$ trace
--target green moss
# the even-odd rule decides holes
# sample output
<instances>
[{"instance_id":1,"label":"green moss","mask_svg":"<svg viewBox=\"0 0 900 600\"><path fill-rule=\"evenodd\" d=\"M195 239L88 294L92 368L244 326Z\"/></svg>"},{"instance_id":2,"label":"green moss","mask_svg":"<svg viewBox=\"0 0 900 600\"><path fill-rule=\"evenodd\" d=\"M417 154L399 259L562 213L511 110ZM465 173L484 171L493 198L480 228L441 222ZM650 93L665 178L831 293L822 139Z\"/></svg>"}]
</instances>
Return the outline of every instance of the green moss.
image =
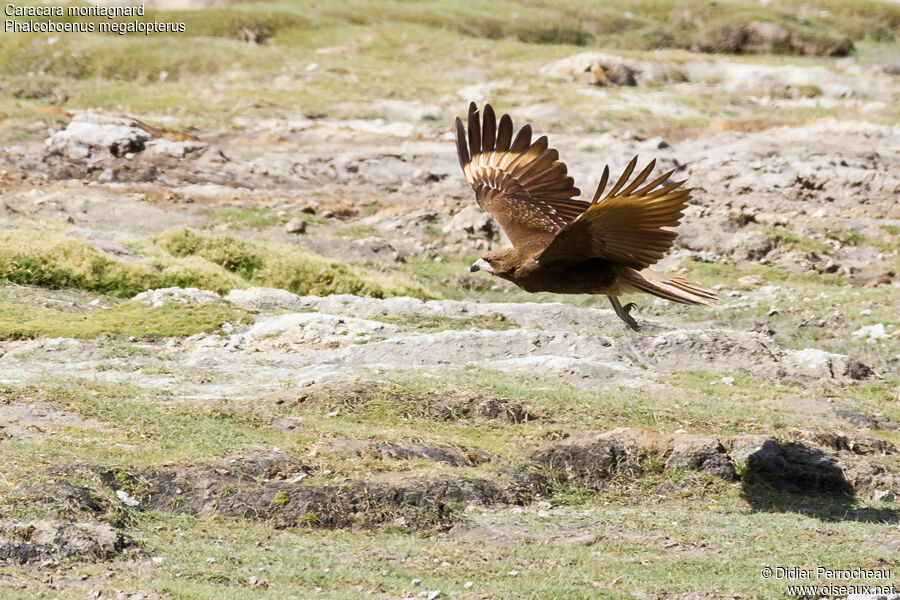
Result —
<instances>
[{"instance_id":1,"label":"green moss","mask_svg":"<svg viewBox=\"0 0 900 600\"><path fill-rule=\"evenodd\" d=\"M152 240L155 245L176 257L198 256L246 280L252 280L263 267L264 259L256 245L252 242L240 238L228 236L210 236L185 228L169 229Z\"/></svg>"},{"instance_id":2,"label":"green moss","mask_svg":"<svg viewBox=\"0 0 900 600\"><path fill-rule=\"evenodd\" d=\"M434 296L425 287L401 279L324 257L297 246L247 240L232 236L215 236L184 228L175 228L150 238L135 240L132 244L146 256L137 260L125 261L102 254L92 244L59 233L29 230L17 230L6 233L0 240L0 281L54 288L75 288L127 298L147 289L170 287L195 287L223 293L252 285L283 288L299 294L324 295L342 293L379 297L406 295L422 298Z\"/></svg>"},{"instance_id":3,"label":"green moss","mask_svg":"<svg viewBox=\"0 0 900 600\"><path fill-rule=\"evenodd\" d=\"M818 253L826 252L829 248L824 242L807 236L800 235L786 229L778 228L773 229L766 229L767 233L778 242L787 245L792 248L803 252Z\"/></svg>"},{"instance_id":4,"label":"green moss","mask_svg":"<svg viewBox=\"0 0 900 600\"><path fill-rule=\"evenodd\" d=\"M54 232L27 230L13 230L0 237L0 281L54 288L77 288L105 294L127 297L148 289L174 286L203 288L222 291L247 285L241 279L207 261L199 261L193 257L178 258L168 255L132 261L124 261L104 255L88 242Z\"/></svg>"},{"instance_id":5,"label":"green moss","mask_svg":"<svg viewBox=\"0 0 900 600\"><path fill-rule=\"evenodd\" d=\"M828 231L824 234L826 238L839 241L843 245L857 246L864 242L866 238L857 232L853 231L842 233Z\"/></svg>"},{"instance_id":6,"label":"green moss","mask_svg":"<svg viewBox=\"0 0 900 600\"><path fill-rule=\"evenodd\" d=\"M150 250L155 247L179 257L197 256L241 277L247 284L280 288L299 294L325 295L342 293L378 297L405 295L417 297L434 297L425 288L394 276L385 275L320 256L307 249L287 244L245 240L229 236L212 236L181 227L166 231L150 240Z\"/></svg>"},{"instance_id":7,"label":"green moss","mask_svg":"<svg viewBox=\"0 0 900 600\"><path fill-rule=\"evenodd\" d=\"M282 491L278 491L273 497L273 501L280 506L284 506L290 503L290 495L286 492Z\"/></svg>"},{"instance_id":8,"label":"green moss","mask_svg":"<svg viewBox=\"0 0 900 600\"><path fill-rule=\"evenodd\" d=\"M262 208L244 207L222 207L205 211L206 214L214 218L217 222L227 224L233 227L237 228L260 229L276 225L282 220L271 211Z\"/></svg>"},{"instance_id":9,"label":"green moss","mask_svg":"<svg viewBox=\"0 0 900 600\"><path fill-rule=\"evenodd\" d=\"M52 308L29 306L18 303L0 302L0 339L28 339L42 336L47 337L93 338L102 335L117 337L133 337L148 340L216 331L224 323L244 323L252 321L251 313L228 304L212 304L192 306L170 301L155 309L140 301L127 301L113 307L84 312L65 311Z\"/></svg>"}]
</instances>

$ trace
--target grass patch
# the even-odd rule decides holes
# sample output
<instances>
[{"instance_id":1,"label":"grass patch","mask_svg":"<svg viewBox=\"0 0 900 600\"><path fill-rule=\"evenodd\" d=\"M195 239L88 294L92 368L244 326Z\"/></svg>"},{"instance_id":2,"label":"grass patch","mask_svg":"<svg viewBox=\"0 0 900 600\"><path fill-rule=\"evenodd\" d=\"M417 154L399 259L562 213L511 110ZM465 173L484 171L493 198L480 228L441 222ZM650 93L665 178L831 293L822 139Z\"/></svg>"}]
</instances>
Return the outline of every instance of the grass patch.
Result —
<instances>
[{"instance_id":1,"label":"grass patch","mask_svg":"<svg viewBox=\"0 0 900 600\"><path fill-rule=\"evenodd\" d=\"M792 249L809 253L823 253L829 250L828 245L821 241L807 236L803 236L782 228L764 228L764 232L780 244L784 244Z\"/></svg>"},{"instance_id":2,"label":"grass patch","mask_svg":"<svg viewBox=\"0 0 900 600\"><path fill-rule=\"evenodd\" d=\"M607 430L617 427L647 426L664 431L682 429L714 435L769 432L793 425L803 426L803 419L785 413L776 400L781 397L806 394L803 388L757 382L748 377L735 376L735 386L719 385L702 373L674 374L671 387L659 390L635 389L624 387L587 390L544 377L506 374L483 368L467 367L428 371L392 371L383 377L390 383L370 389L362 386L359 393L339 389L333 399L324 403L321 411L302 404L287 411L300 410L305 421L313 428L346 437L376 437L387 439L436 439L505 456L525 456L534 445L551 437L564 436L567 430ZM461 419L444 421L435 417L443 412L437 405L453 398L506 398L523 404L544 417L526 422L505 425L492 420ZM337 407L338 415L324 415Z\"/></svg>"},{"instance_id":3,"label":"grass patch","mask_svg":"<svg viewBox=\"0 0 900 600\"><path fill-rule=\"evenodd\" d=\"M337 600L369 598L373 588L390 597L401 597L416 589L410 582L420 578L425 589L440 589L444 595L462 598L553 598L561 600L585 600L589 598L631 599L648 593L658 597L701 590L717 595L762 598L782 597L787 581L759 576L762 565L827 565L831 568L884 568L885 549L890 543L883 524L848 521L822 522L791 512L750 512L739 498L726 495L701 500L643 499L649 506L638 507L620 502L554 509L548 518L531 511L513 515L504 510L477 514L475 535L409 535L389 528L379 531L331 531L305 528L279 529L271 525L147 512L135 514L131 531L150 555L166 559L151 568L135 568L125 562L103 579L102 589L152 589L168 596L204 599L262 597L259 588L264 586L266 599L285 600L301 595ZM84 598L82 587L60 586L16 572L11 577L28 581L35 594L67 600ZM111 571L104 563L67 564L67 574L94 579ZM495 534L489 537L476 535L479 527ZM721 553L730 556L723 571ZM303 556L303 569L297 569L297 556Z\"/></svg>"},{"instance_id":4,"label":"grass patch","mask_svg":"<svg viewBox=\"0 0 900 600\"><path fill-rule=\"evenodd\" d=\"M3 442L5 455L29 465L33 471L39 464L58 465L71 462L74 456L91 464L106 466L125 465L130 468L141 468L163 463L208 459L249 448L262 449L277 445L286 449L295 447L297 438L269 428L265 420L251 413L174 402L168 393L127 384L75 380L71 381L49 381L39 386L0 386L0 399L7 403L42 403L108 424L113 431L69 430L70 440L55 435L34 443L11 440Z\"/></svg>"},{"instance_id":5,"label":"grass patch","mask_svg":"<svg viewBox=\"0 0 900 600\"><path fill-rule=\"evenodd\" d=\"M215 236L184 228L174 228L155 236L134 241L133 245L146 255L144 259L125 261L102 254L92 244L57 233L28 230L9 231L0 240L0 281L24 285L35 285L50 288L75 288L127 298L147 289L170 287L194 287L225 293L229 290L253 285L281 288L300 294L324 295L342 293L379 297L405 295L423 298L434 297L425 287L388 275L320 256L306 249L292 245L247 240L232 236Z\"/></svg>"},{"instance_id":6,"label":"grass patch","mask_svg":"<svg viewBox=\"0 0 900 600\"><path fill-rule=\"evenodd\" d=\"M684 119L632 111L610 111L591 97L579 97L567 86L555 86L550 94L546 81L533 75L544 63L591 48L612 48L627 53L662 51L683 59L683 49L710 38L725 26L738 27L751 21L773 22L803 37L832 40L846 35L876 52L895 52L892 40L900 31L900 10L889 3L821 1L830 7L824 13L794 0L788 5L742 0L725 3L680 3L673 0L628 0L605 7L582 0L569 0L553 4L514 0L497 4L488 15L475 0L456 3L354 0L324 5L311 0L240 3L202 11L173 12L149 11L146 20L186 22L186 33L116 36L85 34L60 36L50 45L44 35L11 34L0 39L0 72L4 77L0 110L16 119L34 121L34 109L49 103L72 109L89 106L146 115L168 115L167 126L217 127L236 114L243 119L282 117L292 109L310 117L369 118L381 116L377 101L388 97L442 104L472 82L470 73L458 66L459 47L483 67L483 81L521 81L491 92L498 109L540 102L558 102L580 115L579 127L606 129L625 123L633 129L681 123ZM721 118L721 98L714 96L704 118ZM895 108L862 117L889 120ZM22 127L10 126L5 136L22 135ZM789 52L794 50L776 45L771 52Z\"/></svg>"},{"instance_id":7,"label":"grass patch","mask_svg":"<svg viewBox=\"0 0 900 600\"><path fill-rule=\"evenodd\" d=\"M0 302L0 339L27 339L39 337L93 338L102 335L118 338L131 336L144 340L157 340L169 337L182 337L200 333L217 331L225 321L233 324L253 322L252 316L249 312L226 303L192 306L174 302L167 302L155 309L140 301L127 301L113 307L84 312L72 312L55 309Z\"/></svg>"},{"instance_id":8,"label":"grass patch","mask_svg":"<svg viewBox=\"0 0 900 600\"><path fill-rule=\"evenodd\" d=\"M372 237L376 235L376 231L374 227L370 225L358 224L354 224L338 229L335 234L340 237L356 240L364 239Z\"/></svg>"},{"instance_id":9,"label":"grass patch","mask_svg":"<svg viewBox=\"0 0 900 600\"><path fill-rule=\"evenodd\" d=\"M284 211L284 215L269 208L255 207L216 207L205 210L204 214L208 215L215 224L224 225L235 230L261 230L285 224L292 219L299 218L312 225L320 225L329 222L323 217L298 210Z\"/></svg>"},{"instance_id":10,"label":"grass patch","mask_svg":"<svg viewBox=\"0 0 900 600\"><path fill-rule=\"evenodd\" d=\"M299 294L327 295L332 294L350 294L380 298L404 295L422 298L432 296L425 288L394 276L390 276L350 265L341 261L325 258L307 249L292 245L248 240L227 236L209 236L186 228L175 228L152 238L152 245L176 257L199 257L238 275L248 284L280 288Z\"/></svg>"},{"instance_id":11,"label":"grass patch","mask_svg":"<svg viewBox=\"0 0 900 600\"><path fill-rule=\"evenodd\" d=\"M278 216L271 211L263 208L247 207L219 207L214 209L210 209L204 212L212 217L217 223L226 224L237 229L261 229L279 224L281 220Z\"/></svg>"}]
</instances>

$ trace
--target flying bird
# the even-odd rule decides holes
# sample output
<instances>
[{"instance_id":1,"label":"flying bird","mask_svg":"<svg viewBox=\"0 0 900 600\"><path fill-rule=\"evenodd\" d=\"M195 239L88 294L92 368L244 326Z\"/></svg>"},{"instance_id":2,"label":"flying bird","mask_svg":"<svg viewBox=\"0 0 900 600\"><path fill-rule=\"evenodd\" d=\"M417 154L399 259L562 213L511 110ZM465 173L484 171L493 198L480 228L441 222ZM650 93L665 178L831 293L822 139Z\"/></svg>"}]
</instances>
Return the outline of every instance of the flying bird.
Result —
<instances>
[{"instance_id":1,"label":"flying bird","mask_svg":"<svg viewBox=\"0 0 900 600\"><path fill-rule=\"evenodd\" d=\"M555 149L549 148L546 135L532 142L532 128L527 124L515 134L510 115L502 115L498 125L493 107L485 105L483 123L475 103L470 103L467 127L456 118L456 142L460 164L479 204L501 225L514 247L486 252L471 267L471 272L484 271L507 280L528 292L607 295L617 315L636 332L640 328L630 313L636 304L621 305L618 296L640 291L683 304L708 305L717 298L715 293L683 278L649 269L670 249L677 234L665 228L678 226L692 189L682 187L684 181L670 181L673 170L647 182L655 166L655 159L631 179L638 161L635 156L605 196L610 171L607 165L591 202L576 199L580 192Z\"/></svg>"}]
</instances>

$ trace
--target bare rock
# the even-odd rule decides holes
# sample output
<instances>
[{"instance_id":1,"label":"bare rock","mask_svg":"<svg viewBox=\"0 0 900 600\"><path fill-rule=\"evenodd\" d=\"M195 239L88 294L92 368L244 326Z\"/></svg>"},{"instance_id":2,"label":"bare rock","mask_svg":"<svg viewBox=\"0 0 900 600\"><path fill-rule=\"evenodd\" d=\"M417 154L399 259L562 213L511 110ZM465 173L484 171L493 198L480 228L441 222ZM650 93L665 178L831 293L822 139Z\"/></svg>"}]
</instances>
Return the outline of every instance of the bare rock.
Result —
<instances>
[{"instance_id":1,"label":"bare rock","mask_svg":"<svg viewBox=\"0 0 900 600\"><path fill-rule=\"evenodd\" d=\"M446 444L428 443L412 440L401 440L392 442L375 440L334 439L318 445L319 450L345 456L353 456L383 460L403 460L416 459L443 463L455 466L473 466L491 461L491 455L483 451L462 449Z\"/></svg>"},{"instance_id":2,"label":"bare rock","mask_svg":"<svg viewBox=\"0 0 900 600\"><path fill-rule=\"evenodd\" d=\"M814 56L847 56L854 48L853 43L847 38L836 39L831 37L802 35L791 31L775 23L762 21L753 21L743 24L727 24L709 31L693 44L692 50L702 52L723 52L741 54L796 54Z\"/></svg>"},{"instance_id":3,"label":"bare rock","mask_svg":"<svg viewBox=\"0 0 900 600\"><path fill-rule=\"evenodd\" d=\"M900 496L900 476L883 466L867 461L862 461L846 470L846 476L858 494L875 499L884 499L889 495ZM875 498L876 494L881 498Z\"/></svg>"},{"instance_id":4,"label":"bare rock","mask_svg":"<svg viewBox=\"0 0 900 600\"><path fill-rule=\"evenodd\" d=\"M273 288L252 287L254 288L232 290L225 296L225 300L239 307L249 310L285 309L298 311L311 308L309 304L304 302L302 298L286 290Z\"/></svg>"},{"instance_id":5,"label":"bare rock","mask_svg":"<svg viewBox=\"0 0 900 600\"><path fill-rule=\"evenodd\" d=\"M117 158L147 150L151 154L160 155L180 159L191 153L205 149L206 145L198 141L194 136L172 132L147 125L136 119L125 116L116 116L90 111L85 111L74 115L66 128L51 135L46 141L47 152L52 155L60 155L70 159L107 158L111 156Z\"/></svg>"},{"instance_id":6,"label":"bare rock","mask_svg":"<svg viewBox=\"0 0 900 600\"><path fill-rule=\"evenodd\" d=\"M481 506L503 503L522 503L535 493L546 491L546 482L541 476L515 477L507 485L482 479L412 476L401 474L385 473L367 480L341 480L340 484L331 484L328 480L312 485L299 476L310 472L295 459L252 456L244 460L234 458L220 465L164 465L128 478L125 485L134 485L143 509L192 514L201 518L236 517L269 522L280 527L302 526L335 528L390 523L415 529L445 526L456 519L454 507L459 504ZM287 472L297 476L286 478L270 478L273 463L280 472L284 465L293 468ZM117 473L109 472L102 477L106 484L116 488L123 483Z\"/></svg>"},{"instance_id":7,"label":"bare rock","mask_svg":"<svg viewBox=\"0 0 900 600\"><path fill-rule=\"evenodd\" d=\"M395 325L378 321L318 313L294 313L263 320L257 323L241 338L240 346L256 351L277 350L281 352L304 351L312 347L332 349L369 341L375 338L396 335L405 330Z\"/></svg>"},{"instance_id":8,"label":"bare rock","mask_svg":"<svg viewBox=\"0 0 900 600\"><path fill-rule=\"evenodd\" d=\"M38 506L47 513L58 518L76 518L80 520L91 520L109 510L109 506L107 502L96 495L89 488L62 480L39 483L19 490L13 494L16 500L26 504Z\"/></svg>"},{"instance_id":9,"label":"bare rock","mask_svg":"<svg viewBox=\"0 0 900 600\"><path fill-rule=\"evenodd\" d=\"M84 558L107 559L112 558L126 550L136 548L135 544L121 532L107 525L80 523L49 519L26 521L15 519L1 519L0 524L0 565L17 565L54 563L65 558Z\"/></svg>"},{"instance_id":10,"label":"bare rock","mask_svg":"<svg viewBox=\"0 0 900 600\"><path fill-rule=\"evenodd\" d=\"M248 452L230 459L226 462L228 471L242 480L269 481L291 480L301 474L307 475L311 472L310 468L300 460L290 455L280 451L274 452L255 451L257 452Z\"/></svg>"},{"instance_id":11,"label":"bare rock","mask_svg":"<svg viewBox=\"0 0 900 600\"><path fill-rule=\"evenodd\" d=\"M110 154L115 157L144 150L146 143L152 139L152 135L137 126L135 120L87 111L74 116L65 130L54 133L46 141L47 150L51 154L63 155L69 158L84 159L96 154L105 155Z\"/></svg>"},{"instance_id":12,"label":"bare rock","mask_svg":"<svg viewBox=\"0 0 900 600\"><path fill-rule=\"evenodd\" d=\"M176 302L188 305L201 305L219 303L224 302L218 293L207 290L200 290L196 288L183 288L173 287L149 290L140 293L134 296L133 300L144 302L154 308L160 307L166 302Z\"/></svg>"},{"instance_id":13,"label":"bare rock","mask_svg":"<svg viewBox=\"0 0 900 600\"><path fill-rule=\"evenodd\" d=\"M203 142L187 140L183 141L174 141L162 138L149 140L144 147L149 154L164 156L171 158L180 159L184 158L188 155L202 150L207 147Z\"/></svg>"},{"instance_id":14,"label":"bare rock","mask_svg":"<svg viewBox=\"0 0 900 600\"><path fill-rule=\"evenodd\" d=\"M563 471L569 480L575 481L582 485L596 489L603 488L618 471L620 467L628 459L623 445L618 439L596 436L592 439L553 444L549 447L538 451L531 456L532 460L553 470Z\"/></svg>"},{"instance_id":15,"label":"bare rock","mask_svg":"<svg viewBox=\"0 0 900 600\"><path fill-rule=\"evenodd\" d=\"M848 435L832 431L815 431L796 430L795 433L798 439L819 446L830 448L839 452L850 452L860 455L891 455L900 452L896 446L887 440L861 435Z\"/></svg>"},{"instance_id":16,"label":"bare rock","mask_svg":"<svg viewBox=\"0 0 900 600\"><path fill-rule=\"evenodd\" d=\"M460 237L472 240L481 240L492 243L501 243L506 236L489 214L477 207L469 205L455 214L448 224L443 228L443 232L449 236L450 241Z\"/></svg>"},{"instance_id":17,"label":"bare rock","mask_svg":"<svg viewBox=\"0 0 900 600\"><path fill-rule=\"evenodd\" d=\"M612 55L596 52L585 52L553 62L541 68L544 73L572 81L605 87L617 87L643 85L656 82L672 80L675 75L674 71L661 63L656 63L628 60Z\"/></svg>"},{"instance_id":18,"label":"bare rock","mask_svg":"<svg viewBox=\"0 0 900 600\"><path fill-rule=\"evenodd\" d=\"M873 376L874 372L870 367L851 357L827 352L822 350L809 348L797 351L787 351L784 360L785 367L797 375L802 377L824 381L831 380L846 382L865 380Z\"/></svg>"},{"instance_id":19,"label":"bare rock","mask_svg":"<svg viewBox=\"0 0 900 600\"><path fill-rule=\"evenodd\" d=\"M380 237L373 236L368 238L352 240L339 238L326 239L307 237L300 240L300 244L318 254L328 257L359 262L369 262L391 264L405 261L404 255L394 245L403 247L403 243L389 242Z\"/></svg>"},{"instance_id":20,"label":"bare rock","mask_svg":"<svg viewBox=\"0 0 900 600\"><path fill-rule=\"evenodd\" d=\"M306 232L307 226L307 221L298 218L294 218L289 221L284 227L285 233L292 234L302 234Z\"/></svg>"},{"instance_id":21,"label":"bare rock","mask_svg":"<svg viewBox=\"0 0 900 600\"><path fill-rule=\"evenodd\" d=\"M564 471L571 479L589 487L598 488L606 484L611 477L618 475L638 476L644 473L649 461L661 465L664 470L688 470L701 471L728 480L735 479L735 469L722 444L716 439L684 434L665 434L644 428L618 429L602 434L556 443L533 454L532 459L551 468Z\"/></svg>"}]
</instances>

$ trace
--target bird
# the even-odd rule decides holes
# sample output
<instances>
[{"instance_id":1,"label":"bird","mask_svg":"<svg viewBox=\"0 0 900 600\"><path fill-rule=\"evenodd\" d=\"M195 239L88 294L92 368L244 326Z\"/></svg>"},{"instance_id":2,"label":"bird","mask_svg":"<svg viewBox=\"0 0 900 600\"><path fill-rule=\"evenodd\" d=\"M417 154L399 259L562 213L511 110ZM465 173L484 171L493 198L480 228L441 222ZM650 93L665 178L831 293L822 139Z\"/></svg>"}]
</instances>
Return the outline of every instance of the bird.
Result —
<instances>
[{"instance_id":1,"label":"bird","mask_svg":"<svg viewBox=\"0 0 900 600\"><path fill-rule=\"evenodd\" d=\"M666 228L679 226L693 188L683 188L684 181L672 181L673 170L647 182L656 165L654 158L632 179L639 157L634 157L607 193L610 169L606 166L591 202L576 198L581 194L556 150L549 147L546 135L532 141L532 127L526 123L515 135L511 117L505 113L498 121L491 105L486 103L482 120L476 103L470 103L466 125L456 117L456 143L460 165L480 207L489 213L505 232L513 247L486 252L471 265L470 272L483 271L509 281L528 292L606 295L618 317L636 332L641 328L630 313L637 305L632 302L622 306L618 296L638 292L648 293L680 304L709 305L718 299L716 294L689 280L649 269L669 250L678 234Z\"/></svg>"}]
</instances>

